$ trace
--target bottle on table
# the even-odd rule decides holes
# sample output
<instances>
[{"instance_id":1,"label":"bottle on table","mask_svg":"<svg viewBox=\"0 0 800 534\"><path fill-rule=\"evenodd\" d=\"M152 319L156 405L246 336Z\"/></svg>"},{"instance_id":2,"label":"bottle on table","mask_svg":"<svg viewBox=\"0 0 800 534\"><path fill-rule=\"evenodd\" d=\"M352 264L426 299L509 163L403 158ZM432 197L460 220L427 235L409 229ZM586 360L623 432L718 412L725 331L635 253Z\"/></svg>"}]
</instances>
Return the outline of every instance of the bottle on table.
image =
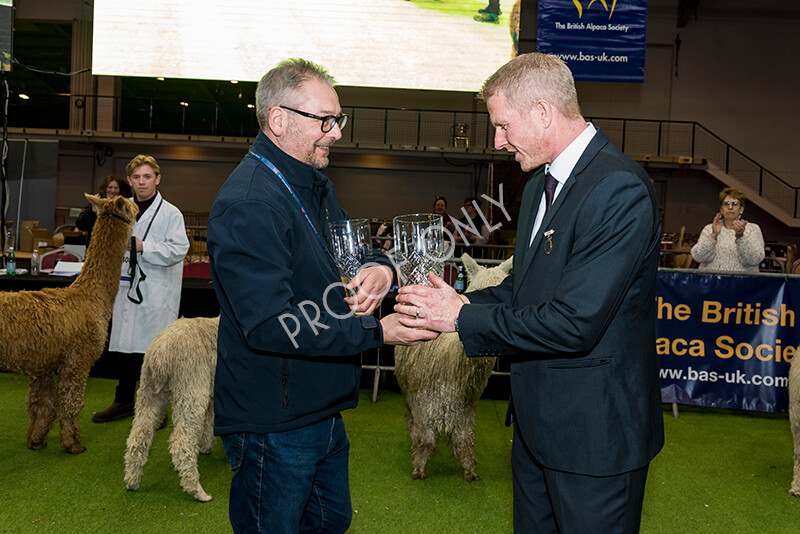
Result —
<instances>
[{"instance_id":1,"label":"bottle on table","mask_svg":"<svg viewBox=\"0 0 800 534\"><path fill-rule=\"evenodd\" d=\"M30 274L33 276L39 275L40 271L40 268L38 248L34 248L31 256L30 265Z\"/></svg>"},{"instance_id":2,"label":"bottle on table","mask_svg":"<svg viewBox=\"0 0 800 534\"><path fill-rule=\"evenodd\" d=\"M465 277L463 265L459 266L457 277L455 282L454 287L457 293L464 293L466 286L465 281Z\"/></svg>"},{"instance_id":3,"label":"bottle on table","mask_svg":"<svg viewBox=\"0 0 800 534\"><path fill-rule=\"evenodd\" d=\"M6 259L6 273L10 276L16 275L16 260L14 251L14 247L9 247L8 252Z\"/></svg>"}]
</instances>

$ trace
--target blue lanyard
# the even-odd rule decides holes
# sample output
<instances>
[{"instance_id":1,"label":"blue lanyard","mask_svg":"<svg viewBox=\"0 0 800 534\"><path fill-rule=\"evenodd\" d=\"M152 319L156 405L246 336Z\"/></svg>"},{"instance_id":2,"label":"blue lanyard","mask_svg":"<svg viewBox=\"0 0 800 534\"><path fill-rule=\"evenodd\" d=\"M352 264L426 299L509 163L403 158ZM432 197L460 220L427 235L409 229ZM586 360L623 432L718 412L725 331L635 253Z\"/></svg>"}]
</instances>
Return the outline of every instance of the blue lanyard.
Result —
<instances>
[{"instance_id":1,"label":"blue lanyard","mask_svg":"<svg viewBox=\"0 0 800 534\"><path fill-rule=\"evenodd\" d=\"M338 267L338 263L333 255L328 248L323 238L319 233L304 207L300 199L288 182L282 173L272 162L262 155L256 152L251 148L249 153L273 172L278 177L294 199L301 212L302 212L311 228L319 241L323 249L331 260L334 267Z\"/></svg>"}]
</instances>

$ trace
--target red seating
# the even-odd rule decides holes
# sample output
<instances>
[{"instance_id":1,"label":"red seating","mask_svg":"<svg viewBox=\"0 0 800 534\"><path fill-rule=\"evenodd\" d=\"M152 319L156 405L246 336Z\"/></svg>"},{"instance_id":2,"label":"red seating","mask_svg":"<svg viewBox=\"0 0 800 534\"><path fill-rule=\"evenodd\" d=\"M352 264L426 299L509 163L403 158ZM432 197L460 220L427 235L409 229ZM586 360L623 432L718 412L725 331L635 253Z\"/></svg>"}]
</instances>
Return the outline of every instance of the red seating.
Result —
<instances>
[{"instance_id":1,"label":"red seating","mask_svg":"<svg viewBox=\"0 0 800 534\"><path fill-rule=\"evenodd\" d=\"M197 263L189 263L184 265L183 272L183 277L188 278L211 279L210 263L206 262L199 262Z\"/></svg>"},{"instance_id":2,"label":"red seating","mask_svg":"<svg viewBox=\"0 0 800 534\"><path fill-rule=\"evenodd\" d=\"M41 257L40 269L45 270L52 270L55 266L58 261L73 262L81 262L80 258L71 254L57 253L53 254L46 254Z\"/></svg>"}]
</instances>

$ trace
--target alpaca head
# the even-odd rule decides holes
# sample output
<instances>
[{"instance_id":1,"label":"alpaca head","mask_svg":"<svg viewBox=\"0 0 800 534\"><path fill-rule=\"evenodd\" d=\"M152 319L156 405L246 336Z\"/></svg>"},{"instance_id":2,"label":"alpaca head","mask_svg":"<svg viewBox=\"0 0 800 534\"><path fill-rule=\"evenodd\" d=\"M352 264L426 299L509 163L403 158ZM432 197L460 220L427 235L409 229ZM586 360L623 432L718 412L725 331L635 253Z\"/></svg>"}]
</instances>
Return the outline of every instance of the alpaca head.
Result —
<instances>
[{"instance_id":1,"label":"alpaca head","mask_svg":"<svg viewBox=\"0 0 800 534\"><path fill-rule=\"evenodd\" d=\"M105 217L111 217L125 222L128 226L128 236L131 235L136 216L139 211L138 206L131 200L118 196L113 199L108 199L102 198L97 195L84 194L87 200L91 203L97 214L98 218Z\"/></svg>"},{"instance_id":2,"label":"alpaca head","mask_svg":"<svg viewBox=\"0 0 800 534\"><path fill-rule=\"evenodd\" d=\"M499 285L502 281L509 273L512 267L513 261L513 256L499 265L489 268L482 267L466 253L461 257L469 282L466 291L468 292Z\"/></svg>"}]
</instances>

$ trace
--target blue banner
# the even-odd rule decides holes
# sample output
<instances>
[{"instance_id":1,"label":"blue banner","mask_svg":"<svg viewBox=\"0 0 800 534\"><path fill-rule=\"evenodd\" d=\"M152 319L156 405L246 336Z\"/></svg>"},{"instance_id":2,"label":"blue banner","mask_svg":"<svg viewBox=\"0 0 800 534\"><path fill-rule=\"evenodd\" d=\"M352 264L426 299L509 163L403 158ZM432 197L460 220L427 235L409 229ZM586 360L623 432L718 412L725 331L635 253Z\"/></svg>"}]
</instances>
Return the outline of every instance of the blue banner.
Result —
<instances>
[{"instance_id":1,"label":"blue banner","mask_svg":"<svg viewBox=\"0 0 800 534\"><path fill-rule=\"evenodd\" d=\"M538 15L537 46L538 52L557 55L569 66L576 80L589 81L644 82L647 8L647 0L539 0Z\"/></svg>"},{"instance_id":2,"label":"blue banner","mask_svg":"<svg viewBox=\"0 0 800 534\"><path fill-rule=\"evenodd\" d=\"M800 309L800 277L733 276L674 271L658 271L656 345L659 358L663 402L701 406L773 412L786 412L788 408L788 371L800 338L797 314Z\"/></svg>"}]
</instances>

